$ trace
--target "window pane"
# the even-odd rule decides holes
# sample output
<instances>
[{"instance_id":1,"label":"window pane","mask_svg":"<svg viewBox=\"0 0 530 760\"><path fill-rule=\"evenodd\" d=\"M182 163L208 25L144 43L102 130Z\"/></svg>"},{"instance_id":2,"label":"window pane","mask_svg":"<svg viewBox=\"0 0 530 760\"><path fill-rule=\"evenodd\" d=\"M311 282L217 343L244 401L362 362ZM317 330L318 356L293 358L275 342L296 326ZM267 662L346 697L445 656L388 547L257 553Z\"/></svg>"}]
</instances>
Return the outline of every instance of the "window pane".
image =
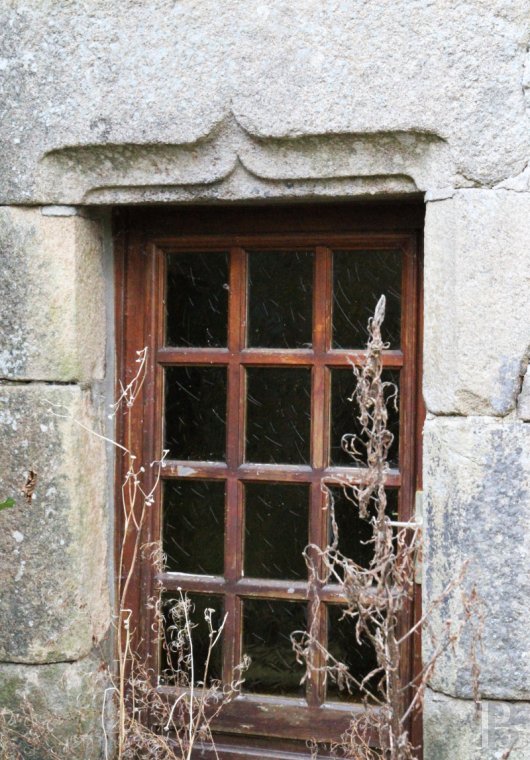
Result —
<instances>
[{"instance_id":1,"label":"window pane","mask_svg":"<svg viewBox=\"0 0 530 760\"><path fill-rule=\"evenodd\" d=\"M171 480L164 483L163 524L163 550L167 557L166 569L170 571L211 575L222 575L224 571L224 510L225 488L224 482L216 481L186 480Z\"/></svg>"},{"instance_id":2,"label":"window pane","mask_svg":"<svg viewBox=\"0 0 530 760\"><path fill-rule=\"evenodd\" d=\"M341 619L343 610L339 605L328 605L328 650L335 658L347 666L350 674L359 682L377 666L377 662L374 650L369 644L359 645L356 640L355 629L355 622L348 618ZM328 678L327 685L327 699L333 701L339 700L344 701L357 701L361 695L359 688L352 686L350 694L346 689L340 690L337 685ZM376 676L367 685L373 688L378 680Z\"/></svg>"},{"instance_id":3,"label":"window pane","mask_svg":"<svg viewBox=\"0 0 530 760\"><path fill-rule=\"evenodd\" d=\"M310 438L310 403L311 373L309 369L261 368L252 368L247 370L247 414L246 461L251 462L294 464L309 464Z\"/></svg>"},{"instance_id":4,"label":"window pane","mask_svg":"<svg viewBox=\"0 0 530 760\"><path fill-rule=\"evenodd\" d=\"M244 691L291 696L304 696L304 687L299 684L306 670L296 662L290 638L292 631L307 629L307 605L303 603L251 599L243 601L243 652L251 657L252 662L245 675Z\"/></svg>"},{"instance_id":5,"label":"window pane","mask_svg":"<svg viewBox=\"0 0 530 760\"><path fill-rule=\"evenodd\" d=\"M373 530L369 520L359 518L358 505L348 499L341 487L334 486L329 488L333 502L339 540L338 548L344 555L363 567L368 567L373 555L373 544L367 543L372 538ZM398 513L398 489L386 489L387 507L386 514L393 519L397 519ZM331 543L333 539L330 513L328 532L328 542Z\"/></svg>"},{"instance_id":6,"label":"window pane","mask_svg":"<svg viewBox=\"0 0 530 760\"><path fill-rule=\"evenodd\" d=\"M165 446L170 452L169 457L173 459L219 461L225 459L226 375L226 369L219 367L168 367L165 376Z\"/></svg>"},{"instance_id":7,"label":"window pane","mask_svg":"<svg viewBox=\"0 0 530 760\"><path fill-rule=\"evenodd\" d=\"M367 324L381 295L386 295L386 314L382 329L383 339L390 344L390 348L400 348L401 274L401 251L367 251L334 251L333 256L333 348L364 348L367 340Z\"/></svg>"},{"instance_id":8,"label":"window pane","mask_svg":"<svg viewBox=\"0 0 530 760\"><path fill-rule=\"evenodd\" d=\"M222 636L212 650L207 673L205 669L210 643L209 628L205 618L205 610L209 608L214 610L212 617L212 625L217 631L223 619L223 597L215 595L186 594L192 603L187 616L193 627L191 631L195 685L209 684L214 680L220 680L222 676ZM165 592L162 596L161 607L164 623L164 640L160 660L161 683L182 686L188 686L191 681L191 668L187 669L179 662L178 641L178 631L186 630L185 621L179 595L173 592ZM188 643L183 653L190 654L190 648Z\"/></svg>"},{"instance_id":9,"label":"window pane","mask_svg":"<svg viewBox=\"0 0 530 760\"><path fill-rule=\"evenodd\" d=\"M312 334L312 295L313 273L313 252L281 251L266 252L254 251L249 253L249 272L248 345L253 347L288 348L302 348L311 346Z\"/></svg>"},{"instance_id":10,"label":"window pane","mask_svg":"<svg viewBox=\"0 0 530 760\"><path fill-rule=\"evenodd\" d=\"M180 253L169 255L167 261L166 326L166 344L171 346L226 347L227 343L228 299L228 253Z\"/></svg>"},{"instance_id":11,"label":"window pane","mask_svg":"<svg viewBox=\"0 0 530 760\"><path fill-rule=\"evenodd\" d=\"M365 450L363 444L367 437L359 437L361 433L361 427L358 419L359 411L355 402L348 401L352 394L355 387L355 378L351 369L332 369L332 399L330 464L337 466L362 466L355 462L352 458L342 447L343 436L353 434L358 438L357 448L361 455L361 462L366 462ZM385 397L387 401L388 420L387 426L394 437L388 453L388 462L391 467L398 467L399 435L399 412L394 405L394 387L390 386L385 389ZM392 383L399 389L399 371L389 370L384 370L382 374L382 381ZM396 398L399 406L399 391Z\"/></svg>"},{"instance_id":12,"label":"window pane","mask_svg":"<svg viewBox=\"0 0 530 760\"><path fill-rule=\"evenodd\" d=\"M245 575L249 577L287 579L307 579L307 570L302 553L308 542L309 487L305 485L295 485L260 483L246 483L245 488L245 546L244 561Z\"/></svg>"}]
</instances>

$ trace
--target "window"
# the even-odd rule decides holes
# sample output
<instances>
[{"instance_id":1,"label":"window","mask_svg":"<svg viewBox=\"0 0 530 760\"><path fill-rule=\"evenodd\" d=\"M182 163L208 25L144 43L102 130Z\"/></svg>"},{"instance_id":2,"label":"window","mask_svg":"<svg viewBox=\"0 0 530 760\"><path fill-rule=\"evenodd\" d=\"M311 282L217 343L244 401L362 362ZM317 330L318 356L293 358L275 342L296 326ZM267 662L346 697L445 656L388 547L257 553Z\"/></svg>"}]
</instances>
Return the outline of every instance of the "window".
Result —
<instances>
[{"instance_id":1,"label":"window","mask_svg":"<svg viewBox=\"0 0 530 760\"><path fill-rule=\"evenodd\" d=\"M349 360L361 361L367 322L381 293L387 296L385 372L400 388L400 409L390 421L396 434L387 486L392 507L404 520L411 514L418 470L416 436L418 420L419 238L423 213L415 206L345 205L126 211L117 216L119 354L123 379L134 374L135 351L147 344L151 361L140 404L127 433L147 463L159 457L162 447L169 449L169 458L144 540L161 540L168 560L161 580L169 592L180 587L188 591L199 609L209 606L228 614L222 645L213 665L216 674L228 680L244 652L253 658L241 696L228 706L219 717L217 746L221 757L279 757L288 750L306 758L305 742L312 738L323 742L338 738L358 704L318 676L301 686L302 669L296 662L288 639L293 630L307 627L311 608L303 549L309 543L325 546L330 528L321 484L334 481L341 472L358 473L340 445L342 435L356 431L352 410L346 399L354 386ZM321 598L318 628L323 643L360 675L372 669L371 651L356 647L349 624L340 619L341 588L330 584L317 590ZM149 650L151 619L146 603L155 585L148 563L139 571L130 595L138 641L157 668L158 652ZM366 528L347 507L336 488L337 517L344 550L360 562L367 561ZM405 667L413 668L412 650ZM158 689L171 689L162 679Z\"/></svg>"}]
</instances>

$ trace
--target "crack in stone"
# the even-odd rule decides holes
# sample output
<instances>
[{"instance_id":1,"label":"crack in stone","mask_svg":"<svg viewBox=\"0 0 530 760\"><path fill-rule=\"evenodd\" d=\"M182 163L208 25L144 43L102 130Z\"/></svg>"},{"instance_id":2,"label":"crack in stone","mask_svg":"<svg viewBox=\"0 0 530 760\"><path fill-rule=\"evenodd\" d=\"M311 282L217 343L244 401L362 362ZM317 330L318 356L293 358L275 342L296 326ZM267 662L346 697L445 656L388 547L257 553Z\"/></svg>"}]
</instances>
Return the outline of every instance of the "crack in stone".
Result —
<instances>
[{"instance_id":1,"label":"crack in stone","mask_svg":"<svg viewBox=\"0 0 530 760\"><path fill-rule=\"evenodd\" d=\"M530 422L530 375L528 371L530 360L530 345L521 361L521 365L519 379L515 400L515 408L518 414L519 420L524 423Z\"/></svg>"},{"instance_id":2,"label":"crack in stone","mask_svg":"<svg viewBox=\"0 0 530 760\"><path fill-rule=\"evenodd\" d=\"M520 173L506 178L501 182L494 185L493 190L502 190L508 192L523 193L528 193L530 189L530 162L528 162Z\"/></svg>"},{"instance_id":3,"label":"crack in stone","mask_svg":"<svg viewBox=\"0 0 530 760\"><path fill-rule=\"evenodd\" d=\"M501 698L488 696L481 696L478 701L478 705L484 702L501 703L520 705L530 705L530 700L518 699L512 699L505 697ZM474 701L472 697L467 697L451 694L439 688L435 688L428 683L428 688L431 693L442 696L455 701L469 703L473 703Z\"/></svg>"},{"instance_id":4,"label":"crack in stone","mask_svg":"<svg viewBox=\"0 0 530 760\"><path fill-rule=\"evenodd\" d=\"M28 379L10 378L5 376L0 378L0 386L28 386L35 385L58 386L75 386L84 387L84 385L77 380L56 380L34 379Z\"/></svg>"},{"instance_id":5,"label":"crack in stone","mask_svg":"<svg viewBox=\"0 0 530 760\"><path fill-rule=\"evenodd\" d=\"M75 664L87 660L90 655L88 654L81 657L69 659L55 659L42 662L37 662L26 660L19 660L15 661L11 660L0 660L0 666L6 665L9 666L11 665L15 667L18 666L34 668L42 668L48 666L66 664Z\"/></svg>"}]
</instances>

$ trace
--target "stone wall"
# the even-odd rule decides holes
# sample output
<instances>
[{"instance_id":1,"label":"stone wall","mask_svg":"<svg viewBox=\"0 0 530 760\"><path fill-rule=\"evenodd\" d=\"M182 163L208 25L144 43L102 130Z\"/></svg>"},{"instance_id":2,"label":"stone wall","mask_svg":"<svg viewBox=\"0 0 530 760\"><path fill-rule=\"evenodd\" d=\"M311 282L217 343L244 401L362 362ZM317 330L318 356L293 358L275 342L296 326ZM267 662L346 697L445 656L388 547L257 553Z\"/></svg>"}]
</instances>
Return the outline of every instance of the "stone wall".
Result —
<instances>
[{"instance_id":1,"label":"stone wall","mask_svg":"<svg viewBox=\"0 0 530 760\"><path fill-rule=\"evenodd\" d=\"M0 344L1 496L17 495L16 508L0 514L1 615L0 656L5 701L48 688L46 679L60 672L69 685L47 703L73 707L80 692L94 707L94 721L103 689L94 676L111 622L109 529L112 511L108 451L73 420L98 428L104 418L112 331L105 320L112 284L104 253L111 245L98 207L137 203L394 198L423 194L426 202L424 391L428 412L425 429L426 603L452 577L460 562L469 559L468 582L476 581L486 606L481 688L484 699L482 714L472 708L466 639L444 659L432 680L425 711L426 760L494 760L517 735L512 760L530 759L530 738L523 728L530 706L528 591L530 484L530 382L526 373L530 348L530 8L527 0L370 0L255 0L147 0L78 0L4 2L0 27L1 124L0 129L0 290L2 294ZM30 468L39 474L34 500L27 504L19 488ZM433 623L441 629L445 614L459 615L456 602ZM98 740L86 748L86 757L100 756Z\"/></svg>"},{"instance_id":2,"label":"stone wall","mask_svg":"<svg viewBox=\"0 0 530 760\"><path fill-rule=\"evenodd\" d=\"M107 479L109 457L103 442L91 432L102 433L107 400L104 391L106 313L104 290L101 225L69 209L4 206L0 211L1 300L0 399L0 498L15 497L15 508L0 513L0 621L0 706L16 708L25 697L35 706L39 721L50 721L54 732L67 738L74 757L101 757L101 714L104 683L102 671L108 658L107 640L111 625L109 527L112 506ZM37 473L33 499L27 499L21 492L30 471Z\"/></svg>"},{"instance_id":3,"label":"stone wall","mask_svg":"<svg viewBox=\"0 0 530 760\"><path fill-rule=\"evenodd\" d=\"M459 566L468 561L466 586L475 585L483 601L484 627L480 654L480 694L485 701L478 712L472 708L472 681L470 669L470 637L466 634L454 652L447 652L432 678L426 708L426 757L498 758L517 740L510 758L530 758L530 737L527 720L530 705L530 619L528 614L530 541L530 439L527 372L530 350L530 193L503 189L458 190L450 198L428 204L425 234L425 354L424 395L428 412L424 432L424 455L426 570L424 604L438 595ZM457 595L434 615L434 628L440 633L445 620L463 615Z\"/></svg>"}]
</instances>

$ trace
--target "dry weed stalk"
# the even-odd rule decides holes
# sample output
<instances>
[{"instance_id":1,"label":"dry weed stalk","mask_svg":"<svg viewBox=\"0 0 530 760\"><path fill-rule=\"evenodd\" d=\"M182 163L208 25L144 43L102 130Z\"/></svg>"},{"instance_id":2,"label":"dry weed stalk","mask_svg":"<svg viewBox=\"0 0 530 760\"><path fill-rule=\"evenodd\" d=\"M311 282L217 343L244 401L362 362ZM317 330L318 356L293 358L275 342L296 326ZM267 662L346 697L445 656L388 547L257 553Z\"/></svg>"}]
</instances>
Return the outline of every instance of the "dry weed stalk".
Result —
<instances>
[{"instance_id":1,"label":"dry weed stalk","mask_svg":"<svg viewBox=\"0 0 530 760\"><path fill-rule=\"evenodd\" d=\"M205 609L204 619L208 629L208 648L203 671L197 674L193 651L193 632L197 625L192 619L194 610L192 602L182 591L162 609L160 600L163 589L159 585L156 597L149 602L154 610L153 638L164 651L167 667L164 672L165 681L175 687L175 695L170 697L159 693L156 687L158 676L143 662L134 649L134 633L132 629L132 611L127 606L128 594L140 556L152 563L155 573L162 570L163 558L160 544L142 545L143 529L157 489L167 452L163 452L160 460L150 464L155 471L150 487L144 487L145 467L137 464L135 455L124 446L120 446L127 461L126 473L122 487L123 537L118 564L118 576L124 578L120 591L117 627L118 661L117 679L110 690L117 705L117 760L132 760L139 757L160 760L189 760L197 742L206 743L215 749L210 726L222 708L239 693L246 661L237 668L232 682L224 685L210 677L210 663L213 651L218 644L226 621L226 616L216 628L213 622L213 609ZM131 424L129 411L134 405L144 382L147 363L147 349L138 352L136 375L126 387L122 387L120 396L114 407L114 415L123 409L127 426ZM126 541L132 549L132 558L125 562Z\"/></svg>"},{"instance_id":2,"label":"dry weed stalk","mask_svg":"<svg viewBox=\"0 0 530 760\"><path fill-rule=\"evenodd\" d=\"M343 616L354 621L357 644L370 644L375 654L377 666L363 678L358 678L319 643L315 630L293 633L292 640L297 657L306 667L306 678L317 667L315 653L319 653L325 674L342 688L359 691L364 705L363 714L353 718L347 731L333 747L335 755L356 760L414 760L416 748L411 743L408 727L412 713L420 708L425 688L440 656L460 638L464 627L479 608L475 590L468 595L463 591L464 567L425 611L421 620L408 630L403 630L404 611L413 601L416 557L421 548L421 525L415 522L404 523L392 520L388 513L385 485L388 468L388 453L394 437L388 429L388 404L397 404L397 387L382 380L384 342L380 333L385 311L385 299L382 295L368 326L369 336L365 361L361 367L352 365L356 387L350 400L357 405L361 436L345 435L341 444L357 465L363 467L364 476L361 483L343 479L338 482L347 498L360 517L370 522L373 554L368 566L363 567L340 551L338 529L331 490L325 487L332 528L332 542L323 550L313 545L306 548L305 556L309 571L315 609L319 604L318 586L330 582L341 583L345 600ZM413 680L407 677L402 658L403 645L420 628L427 632L432 641L432 656ZM447 620L441 637L436 638L429 622L434 610L456 591L462 592L464 615L459 621ZM478 667L474 657L473 676L478 679ZM312 618L317 625L318 617L314 608Z\"/></svg>"},{"instance_id":3,"label":"dry weed stalk","mask_svg":"<svg viewBox=\"0 0 530 760\"><path fill-rule=\"evenodd\" d=\"M207 608L203 614L208 630L209 644L204 664L199 673L194 659L193 642L193 631L198 625L192 621L193 605L189 598L179 589L176 598L168 600L165 614L161 611L160 603L156 604L155 627L163 632L162 646L165 651L166 666L163 672L164 681L175 688L176 696L168 698L152 688L150 673L138 662L131 663L132 671L127 682L134 695L127 719L123 758L160 758L164 760L189 760L195 747L199 743L208 745L215 750L211 727L214 720L227 703L239 694L243 682L242 675L248 664L246 660L237 668L232 683L224 684L210 676L211 657L219 641L226 621L226 615L219 625L215 626L213 620L214 609ZM147 713L150 717L151 728L136 717Z\"/></svg>"},{"instance_id":4,"label":"dry weed stalk","mask_svg":"<svg viewBox=\"0 0 530 760\"><path fill-rule=\"evenodd\" d=\"M197 673L193 653L193 632L197 625L192 619L194 610L191 600L180 590L163 612L161 605L162 586L156 588L156 597L147 603L154 609L153 640L165 653L167 667L164 672L165 681L176 688L170 697L157 690L158 676L136 651L136 632L133 628L132 610L126 605L139 560L151 563L156 575L162 568L164 558L159 544L143 545L144 527L155 498L167 452L163 452L160 460L151 463L148 472L129 448L93 430L62 407L50 403L53 415L67 419L119 450L125 459L126 471L121 488L123 537L117 562L117 576L123 580L120 586L116 624L117 660L115 671L109 674L110 684L105 692L102 714L106 759L129 760L189 760L197 743L210 745L216 755L210 726L224 706L239 693L249 660L245 659L235 670L233 681L225 685L210 677L210 660L224 629L226 616L216 628L213 621L214 609L206 609L204 615L209 641L203 672ZM61 725L72 718L46 720L36 712L27 700L16 713L6 709L0 710L0 760L20 760L33 755L51 760L85 756L87 738L93 742L95 737L62 735ZM131 412L144 384L147 368L147 347L137 352L136 373L127 386L120 385L120 394L112 409L111 418L123 411L125 427L125 440L131 440Z\"/></svg>"},{"instance_id":5,"label":"dry weed stalk","mask_svg":"<svg viewBox=\"0 0 530 760\"><path fill-rule=\"evenodd\" d=\"M416 556L421 547L421 525L393 521L387 513L386 481L388 452L394 438L387 427L389 402L396 403L397 389L382 380L382 351L387 347L380 336L386 300L382 297L370 322L366 360L362 367L353 366L356 384L352 399L358 406L364 457L359 450L359 440L345 435L341 444L355 462L364 468L365 476L361 483L339 481L347 497L372 528L373 555L367 568L360 566L341 552L331 490L326 490L332 526L332 543L324 549L313 545L305 549L314 606L320 605L317 587L330 581L342 584L345 602L344 615L354 621L357 643L372 645L378 666L360 680L320 645L315 631L295 632L292 637L297 658L306 664L306 677L316 666L315 652L320 651L326 676L345 689L355 688L361 693L365 708L333 748L334 755L355 760L413 760L415 752L408 733L408 718L420 707L425 687L440 656L460 638L464 626L477 614L479 603L474 589L468 596L463 592L464 566L411 629L402 631L402 616L413 595ZM123 541L118 562L118 577L125 576L120 591L117 625L118 652L117 673L106 693L106 701L112 700L116 710L116 725L109 729L116 738L115 753L106 738L105 756L126 760L140 757L161 760L188 760L198 742L213 744L211 724L225 704L239 693L246 661L236 670L233 682L225 686L209 677L211 655L220 638L226 618L215 628L212 609L204 612L210 640L203 672L197 674L193 654L192 604L180 590L163 617L158 595L151 603L155 610L154 639L162 642L168 664L164 678L176 688L171 698L154 689L157 677L135 652L132 613L126 603L137 563L144 551L157 568L162 561L160 546L142 547L143 528L158 486L166 452L151 467L155 475L145 479L146 471L129 449L75 421L80 426L117 447L126 459L127 467L122 489ZM43 724L28 705L23 719L4 710L0 715L0 751L2 760L22 758L19 741L47 751L43 756L52 760L77 754L55 737L54 726ZM432 655L412 682L403 677L402 646L420 627L432 637ZM130 426L130 412L143 386L147 364L147 349L138 352L136 375L121 391L112 414L124 410L126 423ZM436 639L430 621L433 611L458 590L462 593L464 616L458 621L447 620L442 636ZM125 562L125 540L132 549L132 561ZM478 666L473 652L473 677L478 684ZM55 410L57 416L70 416Z\"/></svg>"}]
</instances>

